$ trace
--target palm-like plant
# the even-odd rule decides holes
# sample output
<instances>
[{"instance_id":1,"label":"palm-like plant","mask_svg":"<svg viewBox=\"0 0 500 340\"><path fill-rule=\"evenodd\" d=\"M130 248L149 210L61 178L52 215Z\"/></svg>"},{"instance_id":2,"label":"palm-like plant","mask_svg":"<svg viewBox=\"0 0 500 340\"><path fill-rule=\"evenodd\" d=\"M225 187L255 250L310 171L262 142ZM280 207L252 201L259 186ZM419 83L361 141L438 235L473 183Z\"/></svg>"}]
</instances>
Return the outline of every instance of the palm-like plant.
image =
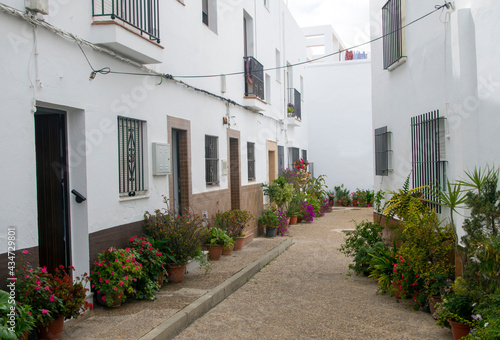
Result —
<instances>
[{"instance_id":1,"label":"palm-like plant","mask_svg":"<svg viewBox=\"0 0 500 340\"><path fill-rule=\"evenodd\" d=\"M396 216L400 219L405 220L412 209L410 209L410 206L417 209L416 213L424 213L427 208L423 203L423 190L429 186L421 186L416 188L410 189L410 176L409 174L402 188L397 191L393 191L389 192L392 196L386 203L384 207L384 214L389 217L393 217Z\"/></svg>"}]
</instances>

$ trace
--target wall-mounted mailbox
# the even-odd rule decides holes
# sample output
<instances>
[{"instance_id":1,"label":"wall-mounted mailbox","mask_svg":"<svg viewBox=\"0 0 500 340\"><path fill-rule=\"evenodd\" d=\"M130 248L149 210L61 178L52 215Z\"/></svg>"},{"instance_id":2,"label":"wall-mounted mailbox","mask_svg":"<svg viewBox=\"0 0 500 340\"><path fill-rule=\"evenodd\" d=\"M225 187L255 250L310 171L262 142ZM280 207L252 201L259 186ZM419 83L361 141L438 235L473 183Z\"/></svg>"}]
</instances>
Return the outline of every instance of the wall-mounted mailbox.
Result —
<instances>
[{"instance_id":1,"label":"wall-mounted mailbox","mask_svg":"<svg viewBox=\"0 0 500 340\"><path fill-rule=\"evenodd\" d=\"M153 167L153 175L160 176L165 175L169 175L171 171L170 168L170 145L165 143L152 143Z\"/></svg>"}]
</instances>

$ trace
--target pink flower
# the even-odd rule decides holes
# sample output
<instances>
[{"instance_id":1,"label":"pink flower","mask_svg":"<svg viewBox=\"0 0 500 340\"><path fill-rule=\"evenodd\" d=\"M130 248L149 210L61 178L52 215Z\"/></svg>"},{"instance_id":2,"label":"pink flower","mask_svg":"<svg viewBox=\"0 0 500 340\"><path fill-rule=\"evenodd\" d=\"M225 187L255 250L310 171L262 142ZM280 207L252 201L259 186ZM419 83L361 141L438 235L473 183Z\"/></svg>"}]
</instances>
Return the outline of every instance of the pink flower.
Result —
<instances>
[{"instance_id":1,"label":"pink flower","mask_svg":"<svg viewBox=\"0 0 500 340\"><path fill-rule=\"evenodd\" d=\"M125 276L125 280L128 280L129 277L127 276Z\"/></svg>"},{"instance_id":2,"label":"pink flower","mask_svg":"<svg viewBox=\"0 0 500 340\"><path fill-rule=\"evenodd\" d=\"M45 290L50 291L50 289L48 285L47 287L46 285Z\"/></svg>"},{"instance_id":3,"label":"pink flower","mask_svg":"<svg viewBox=\"0 0 500 340\"><path fill-rule=\"evenodd\" d=\"M45 309L42 309L42 314L49 314L49 311Z\"/></svg>"},{"instance_id":4,"label":"pink flower","mask_svg":"<svg viewBox=\"0 0 500 340\"><path fill-rule=\"evenodd\" d=\"M53 293L50 297L50 301L53 302L55 301L54 295Z\"/></svg>"},{"instance_id":5,"label":"pink flower","mask_svg":"<svg viewBox=\"0 0 500 340\"><path fill-rule=\"evenodd\" d=\"M38 286L34 288L37 290L40 290L40 286Z\"/></svg>"},{"instance_id":6,"label":"pink flower","mask_svg":"<svg viewBox=\"0 0 500 340\"><path fill-rule=\"evenodd\" d=\"M25 255L29 254L29 251L25 250L24 249L22 253Z\"/></svg>"},{"instance_id":7,"label":"pink flower","mask_svg":"<svg viewBox=\"0 0 500 340\"><path fill-rule=\"evenodd\" d=\"M121 286L124 285L124 282L122 281L117 285Z\"/></svg>"},{"instance_id":8,"label":"pink flower","mask_svg":"<svg viewBox=\"0 0 500 340\"><path fill-rule=\"evenodd\" d=\"M46 273L47 271L46 267L42 267L41 269L42 273Z\"/></svg>"},{"instance_id":9,"label":"pink flower","mask_svg":"<svg viewBox=\"0 0 500 340\"><path fill-rule=\"evenodd\" d=\"M100 298L104 301L106 301L106 299L104 295Z\"/></svg>"},{"instance_id":10,"label":"pink flower","mask_svg":"<svg viewBox=\"0 0 500 340\"><path fill-rule=\"evenodd\" d=\"M114 290L117 291L117 287L114 287Z\"/></svg>"}]
</instances>

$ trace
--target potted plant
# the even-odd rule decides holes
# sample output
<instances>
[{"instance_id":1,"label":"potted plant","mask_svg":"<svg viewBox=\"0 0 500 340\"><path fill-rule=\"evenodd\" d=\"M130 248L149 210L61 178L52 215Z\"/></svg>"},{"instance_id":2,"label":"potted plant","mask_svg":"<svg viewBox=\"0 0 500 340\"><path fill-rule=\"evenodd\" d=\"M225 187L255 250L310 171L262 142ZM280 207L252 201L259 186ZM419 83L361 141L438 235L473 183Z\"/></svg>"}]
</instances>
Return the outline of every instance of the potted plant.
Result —
<instances>
[{"instance_id":1,"label":"potted plant","mask_svg":"<svg viewBox=\"0 0 500 340\"><path fill-rule=\"evenodd\" d=\"M436 313L437 319L437 324L443 327L447 327L452 328L454 339L458 339L469 334L471 328L475 327L475 322L472 317L473 313L473 309L475 304L470 295L467 289L467 285L464 279L458 277L453 284L451 291L443 297L443 302L438 304Z\"/></svg>"},{"instance_id":2,"label":"potted plant","mask_svg":"<svg viewBox=\"0 0 500 340\"><path fill-rule=\"evenodd\" d=\"M16 284L19 292L18 299L22 304L31 306L31 312L42 338L47 339L59 339L63 329L64 319L76 318L88 309L92 309L92 305L85 300L87 295L88 288L86 286L90 279L86 273L79 277L73 279L70 273L75 269L70 266L66 268L62 265L55 269L53 273L49 273L46 267L39 267L33 268L29 262L21 268L24 269L18 274ZM22 252L26 255L28 251Z\"/></svg>"},{"instance_id":3,"label":"potted plant","mask_svg":"<svg viewBox=\"0 0 500 340\"><path fill-rule=\"evenodd\" d=\"M329 201L329 205L332 206L334 205L335 197L335 192L334 190L331 190L327 191L327 196Z\"/></svg>"},{"instance_id":4,"label":"potted plant","mask_svg":"<svg viewBox=\"0 0 500 340\"><path fill-rule=\"evenodd\" d=\"M302 201L304 202L301 202L301 206L300 208L302 217L304 221L311 222L314 220L315 214L314 207L307 202L306 201Z\"/></svg>"},{"instance_id":5,"label":"potted plant","mask_svg":"<svg viewBox=\"0 0 500 340\"><path fill-rule=\"evenodd\" d=\"M270 184L263 184L263 193L269 197L270 202L276 204L278 209L284 209L285 205L293 200L295 190L292 184L286 182L284 177L280 176Z\"/></svg>"},{"instance_id":6,"label":"potted plant","mask_svg":"<svg viewBox=\"0 0 500 340\"><path fill-rule=\"evenodd\" d=\"M288 208L286 214L290 219L289 224L292 225L296 224L298 220L298 217L300 213L300 199L296 196L294 196L294 197L290 203L289 202Z\"/></svg>"},{"instance_id":7,"label":"potted plant","mask_svg":"<svg viewBox=\"0 0 500 340\"><path fill-rule=\"evenodd\" d=\"M135 254L136 261L142 265L143 275L135 282L134 287L135 293L133 297L137 299L154 300L156 297L154 292L163 286L166 270L165 265L167 260L167 256L151 243L150 240L144 237L134 236L130 238L128 246L126 249L131 249Z\"/></svg>"},{"instance_id":8,"label":"potted plant","mask_svg":"<svg viewBox=\"0 0 500 340\"><path fill-rule=\"evenodd\" d=\"M213 219L212 226L225 230L229 237L233 238L234 244L232 250L241 250L245 244L245 240L252 234L243 234L244 229L250 220L254 218L249 211L236 209L223 212L219 212L211 218ZM227 253L230 250L226 250Z\"/></svg>"},{"instance_id":9,"label":"potted plant","mask_svg":"<svg viewBox=\"0 0 500 340\"><path fill-rule=\"evenodd\" d=\"M266 236L269 237L274 237L276 234L276 228L278 225L278 218L274 212L271 208L268 208L263 211L263 215L262 216L258 218L258 223L262 226L266 228Z\"/></svg>"},{"instance_id":10,"label":"potted plant","mask_svg":"<svg viewBox=\"0 0 500 340\"><path fill-rule=\"evenodd\" d=\"M183 281L187 262L191 260L199 260L201 263L205 263L202 248L204 227L200 216L194 214L186 210L182 215L177 214L168 206L168 199L164 198L167 208L154 210L154 215L146 211L143 227L145 234L151 237L154 241L156 247L166 255L169 262L167 264L168 282L173 283L179 283Z\"/></svg>"},{"instance_id":11,"label":"potted plant","mask_svg":"<svg viewBox=\"0 0 500 340\"><path fill-rule=\"evenodd\" d=\"M207 248L209 252L209 256L210 260L215 261L219 260L222 254L223 248L230 245L234 241L227 234L225 231L219 228L214 227L207 230L204 235L205 243Z\"/></svg>"},{"instance_id":12,"label":"potted plant","mask_svg":"<svg viewBox=\"0 0 500 340\"><path fill-rule=\"evenodd\" d=\"M289 221L290 219L285 212L275 208L274 213L278 220L278 223L276 227L276 234L279 234L280 236L284 236L287 234L289 225Z\"/></svg>"},{"instance_id":13,"label":"potted plant","mask_svg":"<svg viewBox=\"0 0 500 340\"><path fill-rule=\"evenodd\" d=\"M135 254L131 249L116 249L111 247L99 254L95 262L91 274L92 287L97 294L97 300L102 304L109 307L118 307L127 299L127 295L132 295L136 292L134 288L134 283L143 275L142 266L136 259Z\"/></svg>"},{"instance_id":14,"label":"potted plant","mask_svg":"<svg viewBox=\"0 0 500 340\"><path fill-rule=\"evenodd\" d=\"M8 293L6 291L0 290L0 338L6 340L27 339L28 332L35 327L35 321L31 312L31 306L22 304L18 302Z\"/></svg>"}]
</instances>

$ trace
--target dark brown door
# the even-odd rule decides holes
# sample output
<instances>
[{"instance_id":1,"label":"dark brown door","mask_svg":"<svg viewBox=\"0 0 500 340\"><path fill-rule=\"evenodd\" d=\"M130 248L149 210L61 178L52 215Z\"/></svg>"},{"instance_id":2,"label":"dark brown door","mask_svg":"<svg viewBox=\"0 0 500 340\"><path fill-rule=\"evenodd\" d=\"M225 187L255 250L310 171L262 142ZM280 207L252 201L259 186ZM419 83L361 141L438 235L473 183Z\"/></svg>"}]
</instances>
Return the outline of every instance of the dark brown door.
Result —
<instances>
[{"instance_id":1,"label":"dark brown door","mask_svg":"<svg viewBox=\"0 0 500 340\"><path fill-rule=\"evenodd\" d=\"M240 171L239 144L239 140L235 138L230 138L230 183L231 205L231 210L240 209Z\"/></svg>"},{"instance_id":2,"label":"dark brown door","mask_svg":"<svg viewBox=\"0 0 500 340\"><path fill-rule=\"evenodd\" d=\"M39 260L41 266L47 266L50 272L59 265L70 266L70 250L68 188L67 146L66 137L66 118L65 113L61 111L38 108L35 117L35 134L36 156L38 225L39 241Z\"/></svg>"}]
</instances>

